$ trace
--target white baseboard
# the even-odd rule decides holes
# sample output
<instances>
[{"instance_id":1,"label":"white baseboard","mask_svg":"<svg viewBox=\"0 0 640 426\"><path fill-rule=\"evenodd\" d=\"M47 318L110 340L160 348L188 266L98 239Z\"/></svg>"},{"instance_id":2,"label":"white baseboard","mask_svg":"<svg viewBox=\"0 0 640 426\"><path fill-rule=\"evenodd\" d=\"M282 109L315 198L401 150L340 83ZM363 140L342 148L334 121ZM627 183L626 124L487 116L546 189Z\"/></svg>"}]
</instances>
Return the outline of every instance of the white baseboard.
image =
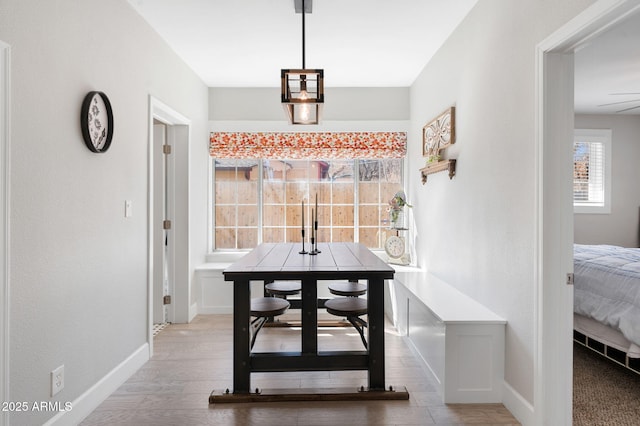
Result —
<instances>
[{"instance_id":1,"label":"white baseboard","mask_svg":"<svg viewBox=\"0 0 640 426\"><path fill-rule=\"evenodd\" d=\"M190 323L195 317L198 313L199 313L197 301L196 303L191 304L189 308L188 322Z\"/></svg>"},{"instance_id":2,"label":"white baseboard","mask_svg":"<svg viewBox=\"0 0 640 426\"><path fill-rule=\"evenodd\" d=\"M523 426L527 426L534 425L534 417L535 419L534 407L525 398L506 382L503 382L503 404Z\"/></svg>"},{"instance_id":3,"label":"white baseboard","mask_svg":"<svg viewBox=\"0 0 640 426\"><path fill-rule=\"evenodd\" d=\"M44 426L70 426L78 424L91 413L108 397L129 378L143 365L149 360L149 346L147 342L138 349L85 392L72 402L72 409L68 411L62 411L45 423Z\"/></svg>"}]
</instances>

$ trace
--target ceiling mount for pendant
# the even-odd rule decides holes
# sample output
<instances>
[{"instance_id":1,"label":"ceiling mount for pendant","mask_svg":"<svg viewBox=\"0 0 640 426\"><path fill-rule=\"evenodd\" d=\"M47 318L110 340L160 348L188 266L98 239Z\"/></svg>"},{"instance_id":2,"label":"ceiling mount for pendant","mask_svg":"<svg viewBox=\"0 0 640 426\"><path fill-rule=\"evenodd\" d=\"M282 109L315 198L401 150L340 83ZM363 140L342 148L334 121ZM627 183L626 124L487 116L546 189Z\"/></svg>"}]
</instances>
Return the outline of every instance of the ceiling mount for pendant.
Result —
<instances>
[{"instance_id":1,"label":"ceiling mount for pendant","mask_svg":"<svg viewBox=\"0 0 640 426\"><path fill-rule=\"evenodd\" d=\"M303 0L294 0L294 3L295 13L302 13L303 4ZM305 0L304 3L304 9L305 13L312 13L313 0Z\"/></svg>"},{"instance_id":2,"label":"ceiling mount for pendant","mask_svg":"<svg viewBox=\"0 0 640 426\"><path fill-rule=\"evenodd\" d=\"M281 102L286 112L290 124L318 124L320 120L321 108L324 101L324 78L322 69L306 69L305 56L305 14L310 12L312 8L311 0L294 0L294 5L297 13L302 13L302 68L298 69L281 69Z\"/></svg>"}]
</instances>

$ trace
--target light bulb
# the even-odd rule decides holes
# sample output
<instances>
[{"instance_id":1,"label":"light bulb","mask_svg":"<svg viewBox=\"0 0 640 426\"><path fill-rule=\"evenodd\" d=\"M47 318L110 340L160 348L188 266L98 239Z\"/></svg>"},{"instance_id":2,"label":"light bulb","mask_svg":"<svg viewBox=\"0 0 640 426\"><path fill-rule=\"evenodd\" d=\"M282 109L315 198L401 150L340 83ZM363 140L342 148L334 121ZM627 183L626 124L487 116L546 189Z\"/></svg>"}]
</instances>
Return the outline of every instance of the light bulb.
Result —
<instances>
[{"instance_id":1,"label":"light bulb","mask_svg":"<svg viewBox=\"0 0 640 426\"><path fill-rule=\"evenodd\" d=\"M300 108L300 116L301 120L306 122L309 121L310 115L310 109L309 105L305 104L302 104Z\"/></svg>"},{"instance_id":2,"label":"light bulb","mask_svg":"<svg viewBox=\"0 0 640 426\"><path fill-rule=\"evenodd\" d=\"M300 101L306 102L309 98L307 90L306 78L303 74L301 77L300 90ZM300 119L304 122L308 122L310 117L310 105L303 103L300 107Z\"/></svg>"}]
</instances>

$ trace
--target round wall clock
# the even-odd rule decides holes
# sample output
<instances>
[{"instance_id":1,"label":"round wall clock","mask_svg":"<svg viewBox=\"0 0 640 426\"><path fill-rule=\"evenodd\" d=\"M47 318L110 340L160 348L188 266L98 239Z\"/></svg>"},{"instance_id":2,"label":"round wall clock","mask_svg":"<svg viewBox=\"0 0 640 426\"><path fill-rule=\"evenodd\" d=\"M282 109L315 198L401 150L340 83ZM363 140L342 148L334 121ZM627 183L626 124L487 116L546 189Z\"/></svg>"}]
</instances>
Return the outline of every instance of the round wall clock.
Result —
<instances>
[{"instance_id":1,"label":"round wall clock","mask_svg":"<svg viewBox=\"0 0 640 426\"><path fill-rule=\"evenodd\" d=\"M95 91L91 91L85 97L82 105L81 114L81 127L84 141L86 145L92 152L101 153L106 152L111 143L113 134L113 117L111 105L107 96L103 92Z\"/></svg>"}]
</instances>

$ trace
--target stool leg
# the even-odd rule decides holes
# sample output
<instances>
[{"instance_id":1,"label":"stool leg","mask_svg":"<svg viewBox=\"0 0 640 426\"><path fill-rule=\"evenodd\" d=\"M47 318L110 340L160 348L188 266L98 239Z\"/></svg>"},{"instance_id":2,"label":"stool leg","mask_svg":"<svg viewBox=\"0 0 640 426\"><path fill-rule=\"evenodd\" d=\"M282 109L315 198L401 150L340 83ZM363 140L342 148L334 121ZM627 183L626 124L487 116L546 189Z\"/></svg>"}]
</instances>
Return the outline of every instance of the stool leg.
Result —
<instances>
[{"instance_id":1,"label":"stool leg","mask_svg":"<svg viewBox=\"0 0 640 426\"><path fill-rule=\"evenodd\" d=\"M366 350L368 347L366 339L364 333L364 328L368 325L365 321L358 317L347 317L347 319L359 333L362 341Z\"/></svg>"},{"instance_id":2,"label":"stool leg","mask_svg":"<svg viewBox=\"0 0 640 426\"><path fill-rule=\"evenodd\" d=\"M252 336L250 345L250 349L251 351L253 347L258 333L264 325L268 318L264 317L258 317L252 321L251 324L252 332Z\"/></svg>"}]
</instances>

